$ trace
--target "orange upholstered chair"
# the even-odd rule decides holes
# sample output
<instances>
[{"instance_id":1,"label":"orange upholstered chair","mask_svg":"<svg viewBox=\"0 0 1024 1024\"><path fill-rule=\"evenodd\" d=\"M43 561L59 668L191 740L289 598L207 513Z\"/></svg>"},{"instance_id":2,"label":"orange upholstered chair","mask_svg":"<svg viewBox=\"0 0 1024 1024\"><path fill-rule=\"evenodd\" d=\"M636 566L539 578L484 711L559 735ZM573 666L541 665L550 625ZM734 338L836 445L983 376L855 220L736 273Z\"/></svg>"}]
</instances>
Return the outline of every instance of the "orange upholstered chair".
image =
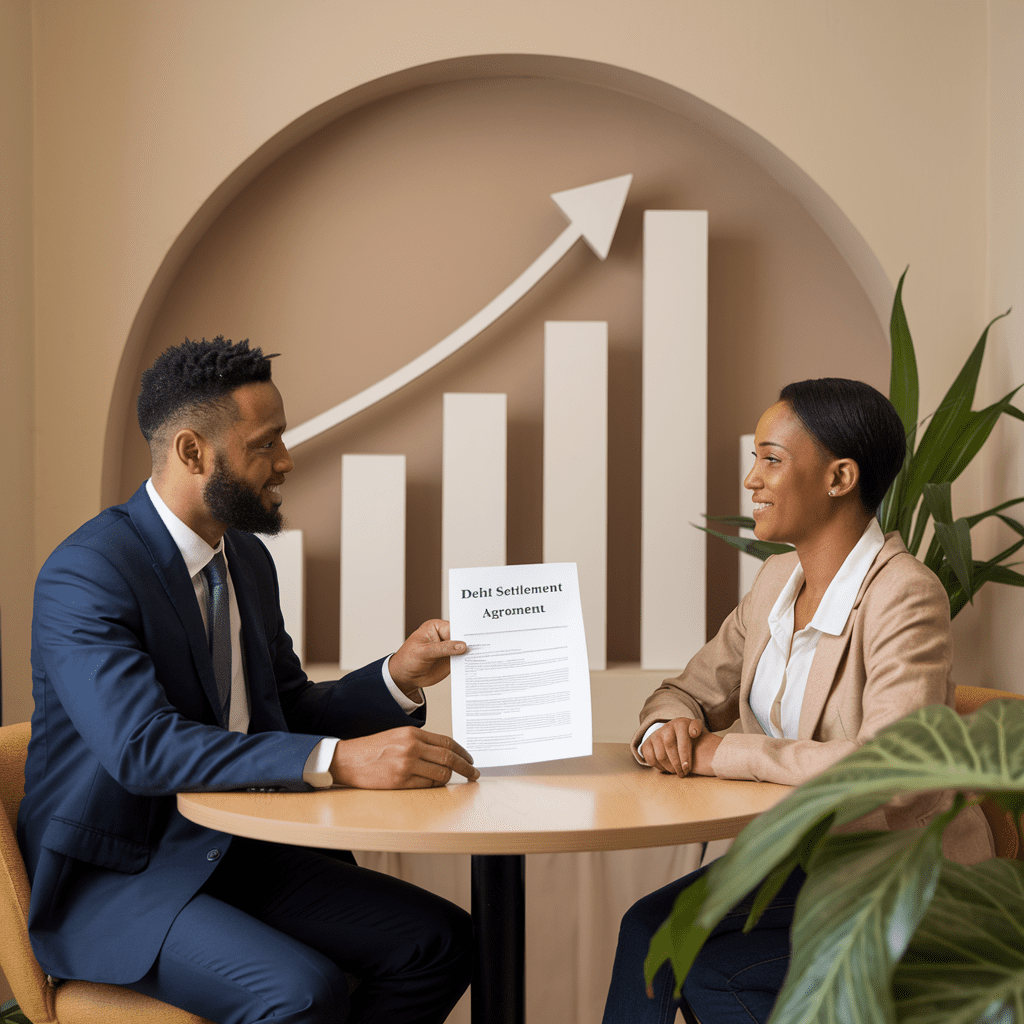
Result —
<instances>
[{"instance_id":1,"label":"orange upholstered chair","mask_svg":"<svg viewBox=\"0 0 1024 1024\"><path fill-rule=\"evenodd\" d=\"M71 980L55 984L44 975L33 954L27 931L27 918L30 888L24 864L16 838L16 827L19 804L24 794L24 770L30 731L29 722L0 727L0 799L4 813L0 814L0 913L4 922L0 940L0 966L21 1009L34 1024L210 1024L205 1019L120 986Z\"/></svg>"},{"instance_id":2,"label":"orange upholstered chair","mask_svg":"<svg viewBox=\"0 0 1024 1024\"><path fill-rule=\"evenodd\" d=\"M1020 839L1011 814L1001 808L991 800L983 800L981 806L992 831L995 843L996 855L1003 858L1024 860L1024 851L1021 847ZM969 686L955 686L955 709L959 715L971 714L988 701L999 698L1024 699L1024 695L993 689Z\"/></svg>"}]
</instances>

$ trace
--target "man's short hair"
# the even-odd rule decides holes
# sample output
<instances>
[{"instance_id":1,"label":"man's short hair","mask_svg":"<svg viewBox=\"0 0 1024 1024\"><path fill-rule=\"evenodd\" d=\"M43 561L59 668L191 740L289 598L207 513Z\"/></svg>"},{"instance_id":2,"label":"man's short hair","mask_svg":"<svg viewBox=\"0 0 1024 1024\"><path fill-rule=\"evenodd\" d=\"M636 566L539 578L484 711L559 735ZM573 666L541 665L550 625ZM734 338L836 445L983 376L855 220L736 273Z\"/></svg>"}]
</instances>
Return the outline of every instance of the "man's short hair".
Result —
<instances>
[{"instance_id":1,"label":"man's short hair","mask_svg":"<svg viewBox=\"0 0 1024 1024\"><path fill-rule=\"evenodd\" d=\"M184 343L165 350L141 376L141 388L137 403L137 415L140 428L153 454L164 448L177 429L190 424L207 432L214 431L227 422L232 422L239 416L237 407L230 394L242 385L270 381L272 355L264 355L260 348L249 348L248 339L235 343L219 335L211 341L194 341L186 339Z\"/></svg>"}]
</instances>

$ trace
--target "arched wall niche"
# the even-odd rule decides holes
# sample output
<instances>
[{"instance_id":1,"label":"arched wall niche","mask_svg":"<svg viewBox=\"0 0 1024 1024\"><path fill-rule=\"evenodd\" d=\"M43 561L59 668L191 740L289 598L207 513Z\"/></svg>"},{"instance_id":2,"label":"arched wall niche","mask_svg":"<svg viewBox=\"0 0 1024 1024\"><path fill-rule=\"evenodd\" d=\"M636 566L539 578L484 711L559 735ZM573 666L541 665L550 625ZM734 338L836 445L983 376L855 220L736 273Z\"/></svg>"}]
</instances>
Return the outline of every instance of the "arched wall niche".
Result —
<instances>
[{"instance_id":1,"label":"arched wall niche","mask_svg":"<svg viewBox=\"0 0 1024 1024\"><path fill-rule=\"evenodd\" d=\"M307 533L307 656L314 661L337 660L340 456L344 452L402 452L408 459L407 625L411 626L440 610L440 399L443 391L501 391L509 394L509 562L540 561L543 322L550 319L602 319L610 330L609 657L613 662L638 659L642 213L647 208L697 208L710 210L708 511L726 514L737 509L737 440L788 380L812 376L856 376L885 388L889 355L884 328L893 291L877 260L847 218L810 178L763 138L690 94L625 69L555 57L500 55L440 62L385 77L322 104L275 135L218 188L177 237L145 297L125 346L110 412L104 463L104 501L123 500L148 473L148 459L131 417L139 373L164 348L188 338L224 334L282 353L274 372L294 426L401 366L468 318L532 261L565 224L549 193L626 172L636 175L609 258L603 265L580 244L529 296L463 351L404 391L299 449L285 495L289 519ZM716 541L709 546L708 629L715 629L736 599L735 557ZM687 530L702 510L684 510L679 527Z\"/></svg>"}]
</instances>

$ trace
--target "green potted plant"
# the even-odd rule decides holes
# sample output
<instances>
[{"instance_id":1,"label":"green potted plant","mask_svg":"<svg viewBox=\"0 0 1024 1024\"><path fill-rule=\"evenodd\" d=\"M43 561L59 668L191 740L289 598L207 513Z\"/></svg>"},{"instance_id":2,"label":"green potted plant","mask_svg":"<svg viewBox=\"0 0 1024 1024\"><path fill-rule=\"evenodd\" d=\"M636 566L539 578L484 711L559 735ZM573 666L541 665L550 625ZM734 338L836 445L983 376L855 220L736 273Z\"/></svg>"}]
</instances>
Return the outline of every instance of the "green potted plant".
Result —
<instances>
[{"instance_id":1,"label":"green potted plant","mask_svg":"<svg viewBox=\"0 0 1024 1024\"><path fill-rule=\"evenodd\" d=\"M1005 563L1024 545L1024 524L1004 512L1024 501L1024 495L968 517L952 518L951 484L974 458L1003 414L1024 420L1024 413L1011 403L1019 387L997 402L979 411L972 407L990 326L1007 313L991 321L917 441L919 388L915 353L901 298L905 271L896 290L890 324L891 352L890 399L902 419L907 435L907 455L903 468L886 495L878 514L884 532L898 529L909 551L919 557L929 520L933 523L933 536L922 561L940 578L950 598L951 616L955 617L987 581L1024 587L1024 576ZM1022 538L987 560L973 559L970 530L984 519L995 516ZM705 527L697 527L760 559L792 549L787 545L728 535ZM747 517L708 517L709 521L752 530L755 522Z\"/></svg>"}]
</instances>

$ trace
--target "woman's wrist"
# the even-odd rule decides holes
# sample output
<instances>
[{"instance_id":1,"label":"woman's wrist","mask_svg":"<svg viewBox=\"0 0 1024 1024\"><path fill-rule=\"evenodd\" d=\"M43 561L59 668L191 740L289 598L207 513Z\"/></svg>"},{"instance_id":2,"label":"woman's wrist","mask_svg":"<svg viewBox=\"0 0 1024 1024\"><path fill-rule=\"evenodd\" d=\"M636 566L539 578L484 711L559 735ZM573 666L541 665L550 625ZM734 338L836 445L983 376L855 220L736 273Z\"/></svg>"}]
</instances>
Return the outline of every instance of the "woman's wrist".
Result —
<instances>
[{"instance_id":1,"label":"woman's wrist","mask_svg":"<svg viewBox=\"0 0 1024 1024\"><path fill-rule=\"evenodd\" d=\"M712 776L716 774L712 766L715 753L723 738L705 730L693 744L692 751L694 764L692 770L694 774Z\"/></svg>"}]
</instances>

